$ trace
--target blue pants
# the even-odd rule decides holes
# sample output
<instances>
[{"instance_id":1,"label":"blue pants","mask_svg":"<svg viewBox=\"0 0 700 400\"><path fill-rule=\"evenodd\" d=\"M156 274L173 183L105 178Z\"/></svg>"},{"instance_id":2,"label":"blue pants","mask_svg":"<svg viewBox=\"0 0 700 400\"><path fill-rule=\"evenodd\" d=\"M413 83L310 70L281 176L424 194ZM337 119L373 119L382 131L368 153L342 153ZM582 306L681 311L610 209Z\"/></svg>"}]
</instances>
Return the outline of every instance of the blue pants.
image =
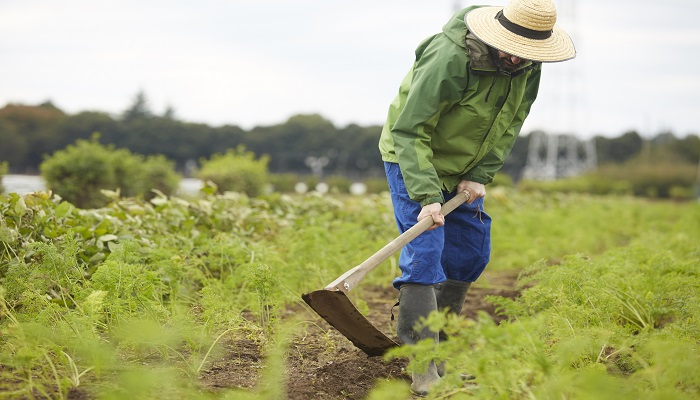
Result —
<instances>
[{"instance_id":1,"label":"blue pants","mask_svg":"<svg viewBox=\"0 0 700 400\"><path fill-rule=\"evenodd\" d=\"M402 284L409 283L429 285L439 283L448 279L460 281L473 282L480 276L489 261L491 248L490 237L491 218L483 211L483 199L479 199L468 205L464 203L445 217L445 225L423 233L404 247L400 253L399 266L403 274L394 280L393 284L398 290ZM410 199L398 164L385 162L385 168L396 220L400 233L404 232L417 223L417 217L422 208L419 203ZM446 201L454 197L456 193L443 192Z\"/></svg>"}]
</instances>

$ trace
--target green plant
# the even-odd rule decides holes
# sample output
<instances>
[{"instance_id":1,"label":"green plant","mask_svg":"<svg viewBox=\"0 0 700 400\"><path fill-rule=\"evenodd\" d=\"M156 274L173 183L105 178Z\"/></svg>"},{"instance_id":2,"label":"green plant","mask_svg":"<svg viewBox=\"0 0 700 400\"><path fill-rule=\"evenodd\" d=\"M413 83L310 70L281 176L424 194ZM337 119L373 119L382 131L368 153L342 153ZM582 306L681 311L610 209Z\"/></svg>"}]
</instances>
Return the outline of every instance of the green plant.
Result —
<instances>
[{"instance_id":1,"label":"green plant","mask_svg":"<svg viewBox=\"0 0 700 400\"><path fill-rule=\"evenodd\" d=\"M330 190L335 193L342 193L346 194L349 193L351 182L347 177L334 175L336 176L330 176L326 178L326 182L329 186Z\"/></svg>"},{"instance_id":2,"label":"green plant","mask_svg":"<svg viewBox=\"0 0 700 400\"><path fill-rule=\"evenodd\" d=\"M115 149L111 146L103 146L97 142L98 134L91 141L79 140L75 144L57 152L45 159L40 168L49 188L57 193L66 200L82 208L97 208L107 204L108 199L101 194L101 190L115 190L129 197L136 196L153 197L152 188L167 194L173 193L177 188L180 179L174 170L174 165L161 156L145 157L133 154L125 149Z\"/></svg>"},{"instance_id":3,"label":"green plant","mask_svg":"<svg viewBox=\"0 0 700 400\"><path fill-rule=\"evenodd\" d=\"M173 161L167 159L161 155L152 155L141 159L137 171L136 175L130 178L135 180L134 185L135 195L143 195L146 199L150 199L156 196L155 190L166 195L174 194L179 187L180 177L175 171L175 166Z\"/></svg>"},{"instance_id":4,"label":"green plant","mask_svg":"<svg viewBox=\"0 0 700 400\"><path fill-rule=\"evenodd\" d=\"M494 179L491 185L494 186L499 186L512 187L514 186L513 179L508 175L504 173L497 173L494 177Z\"/></svg>"},{"instance_id":5,"label":"green plant","mask_svg":"<svg viewBox=\"0 0 700 400\"><path fill-rule=\"evenodd\" d=\"M383 178L368 178L364 180L364 182L367 188L367 193L376 194L389 191L388 184L386 178L382 177Z\"/></svg>"},{"instance_id":6,"label":"green plant","mask_svg":"<svg viewBox=\"0 0 700 400\"><path fill-rule=\"evenodd\" d=\"M674 161L655 160L654 162L646 162L640 159L636 159L622 165L607 165L599 168L594 175L603 179L611 179L617 181L629 182L633 195L658 198L668 198L672 196L672 188L677 192L679 188L691 189L696 178L697 166L690 163L681 163Z\"/></svg>"},{"instance_id":7,"label":"green plant","mask_svg":"<svg viewBox=\"0 0 700 400\"><path fill-rule=\"evenodd\" d=\"M664 240L658 240L659 231L644 231L628 245L611 249L594 259L580 255L567 256L557 265L538 263L522 273L521 283L527 287L518 299L489 298L509 319L497 326L485 313L476 321L434 313L424 323L436 331L442 328L451 338L441 343L436 352L428 345L406 346L392 350L389 356L435 357L447 361L451 372L432 395L437 399L470 393L470 398L616 398L621 399L654 398L693 398L700 390L700 378L697 373L685 370L685 362L696 363L700 358L697 345L700 341L700 273L697 269L700 258L697 248L697 235L689 232L699 232L700 220L697 207L686 207L686 216L663 227ZM458 371L469 371L478 377L478 388L462 386L458 376Z\"/></svg>"},{"instance_id":8,"label":"green plant","mask_svg":"<svg viewBox=\"0 0 700 400\"><path fill-rule=\"evenodd\" d=\"M259 262L256 266L251 266L248 274L248 281L252 288L257 298L257 310L256 314L260 325L265 333L269 335L272 331L275 321L280 303L278 291L279 282L274 269Z\"/></svg>"},{"instance_id":9,"label":"green plant","mask_svg":"<svg viewBox=\"0 0 700 400\"><path fill-rule=\"evenodd\" d=\"M79 207L86 208L95 208L106 204L106 200L100 193L100 189L117 189L118 183L115 169L112 163L112 149L104 147L94 141L79 140L75 145L69 145L66 149L55 152L52 156L45 158L40 167L43 176L46 181L48 188L60 194L63 198Z\"/></svg>"},{"instance_id":10,"label":"green plant","mask_svg":"<svg viewBox=\"0 0 700 400\"><path fill-rule=\"evenodd\" d=\"M198 177L205 181L213 181L217 186L219 191L235 191L243 193L251 197L257 196L263 193L268 181L268 172L267 167L269 159L266 155L256 160L254 152L246 151L245 147L240 146L235 149L230 149L224 154L215 154L209 160L201 159L201 168L198 172Z\"/></svg>"},{"instance_id":11,"label":"green plant","mask_svg":"<svg viewBox=\"0 0 700 400\"><path fill-rule=\"evenodd\" d=\"M314 175L308 175L303 177L303 182L306 184L309 191L313 191L320 182L320 178L318 176Z\"/></svg>"},{"instance_id":12,"label":"green plant","mask_svg":"<svg viewBox=\"0 0 700 400\"><path fill-rule=\"evenodd\" d=\"M100 398L278 398L284 395L285 348L297 327L313 324L298 294L318 289L367 257L398 235L388 194L359 196L266 194L253 198L234 192L220 193L208 188L197 197L185 199L158 193L150 200L105 191L111 203L99 209L81 209L47 192L0 195L0 392L11 396L56 398L93 395ZM518 300L490 299L510 319L498 325L483 314L478 322L436 315L430 326L450 330L457 337L435 351L403 348L447 361L450 371L475 372L480 387L463 388L456 373L447 374L445 387L433 397L530 398L596 397L595 384L607 385L613 394L632 384L636 398L692 395L698 386L692 365L698 362L700 299L697 244L700 220L698 205L621 197L528 193L501 186L490 191L485 210L498 221L493 230L494 256L489 269L517 269L533 264L521 277L528 288ZM252 342L258 358L265 357L259 387L210 393L197 386L210 368L245 361L230 354L242 341ZM386 287L397 274L397 254L376 269L350 297L362 311L377 311L366 295L372 284ZM305 330L322 332L320 355L335 354L347 345L332 328ZM399 382L382 384L377 393L407 388Z\"/></svg>"},{"instance_id":13,"label":"green plant","mask_svg":"<svg viewBox=\"0 0 700 400\"><path fill-rule=\"evenodd\" d=\"M7 162L0 162L0 194L4 193L4 187L2 184L3 176L7 174L9 169L8 164Z\"/></svg>"},{"instance_id":14,"label":"green plant","mask_svg":"<svg viewBox=\"0 0 700 400\"><path fill-rule=\"evenodd\" d=\"M549 181L541 181L523 180L518 184L518 188L524 191L540 191L546 193L585 193L599 195L625 195L630 194L641 197L662 198L672 198L682 200L692 198L692 190L697 168L694 164L665 160L656 160L652 163L646 162L639 158L635 159L624 164L609 164L601 166L596 170L580 176Z\"/></svg>"},{"instance_id":15,"label":"green plant","mask_svg":"<svg viewBox=\"0 0 700 400\"><path fill-rule=\"evenodd\" d=\"M275 174L270 174L269 179L275 192L284 193L294 193L295 189L295 185L300 181L298 174L290 173L285 173L283 174L277 173Z\"/></svg>"},{"instance_id":16,"label":"green plant","mask_svg":"<svg viewBox=\"0 0 700 400\"><path fill-rule=\"evenodd\" d=\"M572 193L602 195L623 195L632 194L632 188L629 182L599 175L595 173L585 175L548 181L522 180L518 185L519 189L526 192L537 191L545 193Z\"/></svg>"}]
</instances>

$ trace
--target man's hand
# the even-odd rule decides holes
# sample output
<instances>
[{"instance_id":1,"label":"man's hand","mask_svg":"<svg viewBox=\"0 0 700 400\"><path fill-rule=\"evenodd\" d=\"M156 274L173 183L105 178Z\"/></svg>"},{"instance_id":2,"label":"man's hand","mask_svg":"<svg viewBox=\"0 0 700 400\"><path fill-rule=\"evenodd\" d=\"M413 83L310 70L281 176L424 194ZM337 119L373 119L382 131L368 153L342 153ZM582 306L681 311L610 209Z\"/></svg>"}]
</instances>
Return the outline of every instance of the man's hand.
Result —
<instances>
[{"instance_id":1,"label":"man's hand","mask_svg":"<svg viewBox=\"0 0 700 400\"><path fill-rule=\"evenodd\" d=\"M424 218L428 218L432 217L434 224L427 230L432 230L436 228L445 224L444 216L440 213L441 207L441 203L431 203L422 207L421 211L417 218L418 222Z\"/></svg>"},{"instance_id":2,"label":"man's hand","mask_svg":"<svg viewBox=\"0 0 700 400\"><path fill-rule=\"evenodd\" d=\"M457 191L462 192L466 190L469 194L469 199L467 203L470 204L477 199L485 197L486 194L485 185L471 181L463 180L458 184Z\"/></svg>"}]
</instances>

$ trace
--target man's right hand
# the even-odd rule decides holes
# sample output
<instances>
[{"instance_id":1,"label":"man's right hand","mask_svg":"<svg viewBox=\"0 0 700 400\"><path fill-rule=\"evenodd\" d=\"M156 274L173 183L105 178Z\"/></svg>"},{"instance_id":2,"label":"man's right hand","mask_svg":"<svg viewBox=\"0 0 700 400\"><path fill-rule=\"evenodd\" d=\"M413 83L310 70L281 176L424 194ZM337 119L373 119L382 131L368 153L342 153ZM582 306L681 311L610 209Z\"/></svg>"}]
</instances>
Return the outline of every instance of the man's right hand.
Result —
<instances>
[{"instance_id":1,"label":"man's right hand","mask_svg":"<svg viewBox=\"0 0 700 400\"><path fill-rule=\"evenodd\" d=\"M434 224L427 230L432 230L436 228L445 224L444 215L440 214L441 206L439 202L428 204L422 207L421 211L416 219L419 221L427 217L432 217Z\"/></svg>"}]
</instances>

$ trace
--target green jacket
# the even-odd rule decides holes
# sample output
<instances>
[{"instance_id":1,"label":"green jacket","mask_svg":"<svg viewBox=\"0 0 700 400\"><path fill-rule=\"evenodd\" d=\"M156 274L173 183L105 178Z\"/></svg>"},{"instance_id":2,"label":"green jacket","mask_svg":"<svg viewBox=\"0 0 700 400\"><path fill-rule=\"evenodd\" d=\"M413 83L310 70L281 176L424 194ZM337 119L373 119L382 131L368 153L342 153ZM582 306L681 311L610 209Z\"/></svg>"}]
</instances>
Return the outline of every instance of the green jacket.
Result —
<instances>
[{"instance_id":1,"label":"green jacket","mask_svg":"<svg viewBox=\"0 0 700 400\"><path fill-rule=\"evenodd\" d=\"M486 184L490 183L510 152L538 91L542 64L525 61L512 74L498 69L491 59L488 47L467 30L464 20L465 14L476 7L469 7L456 13L444 27L442 32L423 41L416 50L414 65L400 85L399 94L391 104L379 143L383 161L399 163L410 198L422 205L443 201L442 190L453 192L462 179Z\"/></svg>"}]
</instances>

